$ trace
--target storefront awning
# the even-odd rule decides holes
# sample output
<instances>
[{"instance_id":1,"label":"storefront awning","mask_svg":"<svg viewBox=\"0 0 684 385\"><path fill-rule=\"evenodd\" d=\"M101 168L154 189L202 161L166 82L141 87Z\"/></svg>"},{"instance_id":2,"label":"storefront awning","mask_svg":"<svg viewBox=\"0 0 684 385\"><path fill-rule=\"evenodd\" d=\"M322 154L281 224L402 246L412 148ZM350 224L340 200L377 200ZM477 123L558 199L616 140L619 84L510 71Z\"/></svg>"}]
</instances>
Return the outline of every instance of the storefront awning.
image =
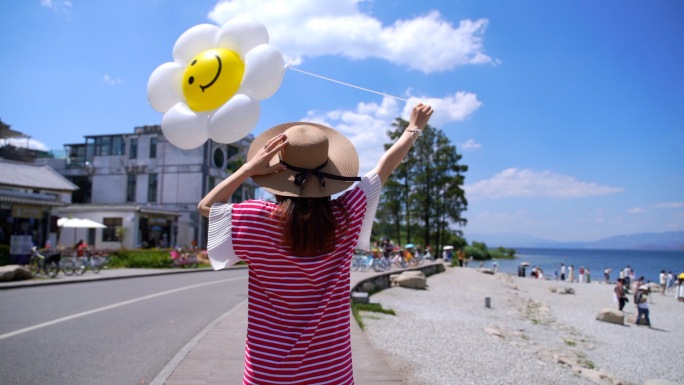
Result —
<instances>
[{"instance_id":1,"label":"storefront awning","mask_svg":"<svg viewBox=\"0 0 684 385\"><path fill-rule=\"evenodd\" d=\"M17 196L0 194L0 203L5 203L26 205L41 206L59 207L63 207L69 204L55 199L44 199L34 198L22 196Z\"/></svg>"}]
</instances>

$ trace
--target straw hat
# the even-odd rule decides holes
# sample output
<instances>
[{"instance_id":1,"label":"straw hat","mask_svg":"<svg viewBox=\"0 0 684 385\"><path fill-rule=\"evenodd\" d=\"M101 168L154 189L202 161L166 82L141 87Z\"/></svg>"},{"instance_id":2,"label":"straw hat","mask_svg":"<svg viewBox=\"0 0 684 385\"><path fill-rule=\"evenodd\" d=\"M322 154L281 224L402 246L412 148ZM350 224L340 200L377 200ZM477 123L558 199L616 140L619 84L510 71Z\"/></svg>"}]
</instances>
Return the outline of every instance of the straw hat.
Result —
<instances>
[{"instance_id":1,"label":"straw hat","mask_svg":"<svg viewBox=\"0 0 684 385\"><path fill-rule=\"evenodd\" d=\"M270 165L274 165L280 162L287 166L285 170L267 175L253 176L255 183L274 195L302 197L326 197L345 190L358 180L359 161L357 152L353 145L344 135L329 127L319 124L304 122L291 122L278 125L267 130L254 139L248 151L247 160L251 160L259 150L272 138L281 133L285 133L288 143L286 147L270 161Z\"/></svg>"}]
</instances>

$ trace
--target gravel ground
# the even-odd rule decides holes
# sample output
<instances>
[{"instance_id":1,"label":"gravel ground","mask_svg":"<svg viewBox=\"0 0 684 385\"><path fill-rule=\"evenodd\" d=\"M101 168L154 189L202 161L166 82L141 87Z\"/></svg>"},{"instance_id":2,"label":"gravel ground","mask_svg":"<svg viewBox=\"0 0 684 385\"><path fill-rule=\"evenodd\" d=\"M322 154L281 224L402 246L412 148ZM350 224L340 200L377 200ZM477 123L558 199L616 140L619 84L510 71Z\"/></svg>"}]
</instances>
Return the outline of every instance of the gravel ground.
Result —
<instances>
[{"instance_id":1,"label":"gravel ground","mask_svg":"<svg viewBox=\"0 0 684 385\"><path fill-rule=\"evenodd\" d=\"M559 385L610 384L643 384L650 379L662 379L684 385L684 304L676 302L673 297L652 293L650 307L652 328L627 323L623 326L596 321L596 315L603 307L617 308L613 298L613 286L604 284L573 284L517 277L505 274L484 274L470 268L447 268L446 272L429 277L427 291L396 287L374 294L370 300L396 312L396 316L365 312L363 316L366 335L391 366L401 374L408 385L498 384L548 384ZM550 287L573 287L575 294L558 294L551 291ZM636 307L630 302L624 307L628 317L636 314ZM485 307L485 297L491 297L491 308Z\"/></svg>"}]
</instances>

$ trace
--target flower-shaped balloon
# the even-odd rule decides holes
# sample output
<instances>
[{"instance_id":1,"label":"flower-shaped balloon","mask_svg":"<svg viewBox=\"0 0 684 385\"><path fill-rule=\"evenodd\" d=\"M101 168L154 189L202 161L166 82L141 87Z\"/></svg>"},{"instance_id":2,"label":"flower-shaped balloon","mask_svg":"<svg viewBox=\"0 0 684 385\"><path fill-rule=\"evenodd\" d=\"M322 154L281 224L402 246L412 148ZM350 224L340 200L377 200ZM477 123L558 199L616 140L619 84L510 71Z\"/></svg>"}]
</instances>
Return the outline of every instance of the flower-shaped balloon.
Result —
<instances>
[{"instance_id":1,"label":"flower-shaped balloon","mask_svg":"<svg viewBox=\"0 0 684 385\"><path fill-rule=\"evenodd\" d=\"M184 32L175 43L173 50L173 62L167 62L156 68L149 78L147 88L148 98L154 109L164 113L161 124L164 135L174 145L183 149L199 148L208 138L221 143L232 143L246 136L255 126L260 114L260 101L273 95L280 86L285 70L284 60L280 50L268 44L269 38L267 30L260 22L247 18L233 18L220 27L208 24L197 25Z\"/></svg>"}]
</instances>

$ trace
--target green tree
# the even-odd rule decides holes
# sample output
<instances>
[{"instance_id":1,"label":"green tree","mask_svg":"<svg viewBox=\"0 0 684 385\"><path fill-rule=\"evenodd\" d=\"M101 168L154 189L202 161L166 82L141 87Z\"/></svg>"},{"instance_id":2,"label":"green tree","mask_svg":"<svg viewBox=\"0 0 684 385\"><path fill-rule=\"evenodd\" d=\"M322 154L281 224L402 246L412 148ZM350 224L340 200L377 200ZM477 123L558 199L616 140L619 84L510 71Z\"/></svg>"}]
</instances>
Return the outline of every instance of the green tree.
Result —
<instances>
[{"instance_id":1,"label":"green tree","mask_svg":"<svg viewBox=\"0 0 684 385\"><path fill-rule=\"evenodd\" d=\"M392 223L392 230L389 235L402 245L404 234L406 241L425 245L429 244L441 248L451 236L450 224L465 225L468 221L460 215L467 209L467 201L462 187L467 166L459 164L461 157L442 131L427 125L404 160L391 176L385 185L378 217L381 222ZM393 144L408 126L408 121L397 118L393 124L393 130L388 131L388 136ZM456 229L454 235L459 237L463 234ZM392 144L386 144L385 149L389 148Z\"/></svg>"}]
</instances>

